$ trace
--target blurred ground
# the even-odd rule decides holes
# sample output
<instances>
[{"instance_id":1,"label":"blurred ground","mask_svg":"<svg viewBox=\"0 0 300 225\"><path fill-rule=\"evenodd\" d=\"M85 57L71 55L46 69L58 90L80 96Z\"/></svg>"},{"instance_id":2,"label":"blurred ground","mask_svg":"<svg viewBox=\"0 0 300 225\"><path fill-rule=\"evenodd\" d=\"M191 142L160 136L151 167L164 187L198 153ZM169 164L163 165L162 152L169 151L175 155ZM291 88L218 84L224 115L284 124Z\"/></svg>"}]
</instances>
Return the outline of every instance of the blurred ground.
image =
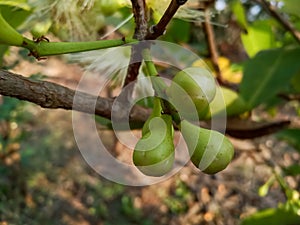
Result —
<instances>
[{"instance_id":1,"label":"blurred ground","mask_svg":"<svg viewBox=\"0 0 300 225\"><path fill-rule=\"evenodd\" d=\"M257 190L272 175L272 169L282 166L287 166L299 161L299 154L286 144L277 140L271 135L251 140L245 140L231 139L236 149L234 160L226 170L213 176L203 174L190 164L186 165L180 172L164 182L146 187L137 187L123 186L109 181L96 174L86 163L78 150L73 136L71 112L62 110L46 110L31 104L26 104L24 111L29 116L12 128L17 132L22 132L21 137L11 143L16 150L0 163L0 224L33 224L82 225L137 224L146 225L150 224L187 225L237 225L242 218L260 209L271 207L276 207L278 203L284 201L285 197L278 184L274 184L266 197L260 197ZM38 73L48 76L46 80L61 83L72 88L75 87L82 74L80 67L66 64L60 58L50 57L45 61L37 62L22 61L12 70L25 76ZM109 148L114 149L114 154L121 158L126 156L122 145L118 143L111 131L100 132ZM299 125L299 118L292 113L286 114L292 110L287 105L279 116L287 117ZM294 188L299 189L299 178L288 177L287 182ZM16 60L12 54L8 59L8 63Z\"/></svg>"}]
</instances>

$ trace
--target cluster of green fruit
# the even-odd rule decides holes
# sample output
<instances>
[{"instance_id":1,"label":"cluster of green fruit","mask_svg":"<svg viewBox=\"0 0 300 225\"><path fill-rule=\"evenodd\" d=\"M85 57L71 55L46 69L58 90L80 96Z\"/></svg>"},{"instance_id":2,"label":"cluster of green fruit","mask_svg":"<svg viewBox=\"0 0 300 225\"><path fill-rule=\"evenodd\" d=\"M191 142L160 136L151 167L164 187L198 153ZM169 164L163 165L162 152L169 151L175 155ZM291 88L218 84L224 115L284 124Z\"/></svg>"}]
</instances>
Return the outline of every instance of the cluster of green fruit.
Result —
<instances>
[{"instance_id":1,"label":"cluster of green fruit","mask_svg":"<svg viewBox=\"0 0 300 225\"><path fill-rule=\"evenodd\" d=\"M212 112L211 108L216 108L209 105L218 105L218 101L214 102L215 94L221 91L216 86L214 78L208 70L195 67L191 67L183 70L176 74L171 85L164 90L168 100L177 111L181 119L178 125L187 145L192 163L202 171L209 174L214 174L226 168L233 156L233 147L228 139L223 135L217 131L204 129L190 123L191 120L207 118ZM153 112L143 126L142 137L136 145L133 156L133 161L140 171L149 176L161 176L169 172L173 167L175 156L175 149L173 141L174 137L174 129L173 125L174 115L165 113L161 103L163 100L158 97L155 97ZM48 48L44 47L38 43L33 43L34 47L39 47L39 50L44 50L44 55L90 50L98 48L106 48L123 44L123 40L104 41L87 43L47 43ZM15 46L27 47L33 42L25 38L20 34L5 21L0 12L0 44ZM235 95L230 94L230 102L234 101L234 106L230 113L235 113L244 108L244 102ZM226 102L225 109L229 108ZM225 89L220 93L226 93ZM66 52L61 50L67 49Z\"/></svg>"},{"instance_id":2,"label":"cluster of green fruit","mask_svg":"<svg viewBox=\"0 0 300 225\"><path fill-rule=\"evenodd\" d=\"M202 128L190 122L195 119L195 113L197 118L204 118L210 111L210 104L214 98L216 93L216 86L214 78L208 70L195 67L191 67L178 72L173 79L171 85L165 88L167 99L176 110L180 119L178 126L187 146L192 163L203 172L209 174L214 174L226 168L232 159L234 152L232 144L224 135L217 131ZM142 136L136 145L133 154L133 161L136 167L144 174L150 176L162 176L171 171L173 167L175 156L174 135L174 131L172 115L165 113L161 103L165 100L155 96L153 110L150 116L145 123L142 129Z\"/></svg>"}]
</instances>

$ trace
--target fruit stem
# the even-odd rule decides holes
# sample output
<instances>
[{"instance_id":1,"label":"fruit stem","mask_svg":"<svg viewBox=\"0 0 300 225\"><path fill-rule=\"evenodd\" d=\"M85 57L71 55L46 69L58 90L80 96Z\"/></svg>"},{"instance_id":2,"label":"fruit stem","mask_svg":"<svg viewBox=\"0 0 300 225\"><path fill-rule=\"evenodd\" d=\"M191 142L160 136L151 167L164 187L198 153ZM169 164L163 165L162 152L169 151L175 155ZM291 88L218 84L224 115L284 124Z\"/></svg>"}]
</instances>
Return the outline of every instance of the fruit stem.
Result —
<instances>
[{"instance_id":1,"label":"fruit stem","mask_svg":"<svg viewBox=\"0 0 300 225\"><path fill-rule=\"evenodd\" d=\"M289 192L292 190L288 185L281 175L277 173L279 172L275 171L275 169L271 169L273 170L273 173L282 190L285 194L287 199L289 199Z\"/></svg>"},{"instance_id":2,"label":"fruit stem","mask_svg":"<svg viewBox=\"0 0 300 225\"><path fill-rule=\"evenodd\" d=\"M142 54L143 54L144 61L146 65L149 75L150 76L158 76L158 73L152 59L150 49L148 48L146 48L144 49Z\"/></svg>"},{"instance_id":3,"label":"fruit stem","mask_svg":"<svg viewBox=\"0 0 300 225\"><path fill-rule=\"evenodd\" d=\"M162 106L161 103L160 98L156 96L154 96L153 105L153 109L152 114L156 116L159 115L161 115L162 110Z\"/></svg>"},{"instance_id":4,"label":"fruit stem","mask_svg":"<svg viewBox=\"0 0 300 225\"><path fill-rule=\"evenodd\" d=\"M148 71L148 75L152 78L151 80L153 88L157 96L161 98L166 98L165 89L166 91L167 86L162 79L163 78L160 78L155 66L155 65L152 59L150 50L149 48L145 48L142 53L145 64Z\"/></svg>"},{"instance_id":5,"label":"fruit stem","mask_svg":"<svg viewBox=\"0 0 300 225\"><path fill-rule=\"evenodd\" d=\"M179 124L181 120L179 115L176 109L168 102L168 98L165 92L167 88L167 86L162 79L158 77L159 75L157 71L154 63L152 59L150 49L146 47L143 51L143 57L150 77L154 77L154 79L151 79L152 84L153 88L155 91L156 95L160 98L162 109L165 114L170 114L177 125L178 124Z\"/></svg>"},{"instance_id":6,"label":"fruit stem","mask_svg":"<svg viewBox=\"0 0 300 225\"><path fill-rule=\"evenodd\" d=\"M43 56L58 55L63 54L80 52L87 51L102 49L114 47L121 46L125 44L130 44L137 43L138 41L134 39L125 39L105 40L86 42L51 42L45 41L43 40L39 42L30 40L26 38L25 37L23 42L22 47L26 48L30 51L30 55L32 55L38 59Z\"/></svg>"}]
</instances>

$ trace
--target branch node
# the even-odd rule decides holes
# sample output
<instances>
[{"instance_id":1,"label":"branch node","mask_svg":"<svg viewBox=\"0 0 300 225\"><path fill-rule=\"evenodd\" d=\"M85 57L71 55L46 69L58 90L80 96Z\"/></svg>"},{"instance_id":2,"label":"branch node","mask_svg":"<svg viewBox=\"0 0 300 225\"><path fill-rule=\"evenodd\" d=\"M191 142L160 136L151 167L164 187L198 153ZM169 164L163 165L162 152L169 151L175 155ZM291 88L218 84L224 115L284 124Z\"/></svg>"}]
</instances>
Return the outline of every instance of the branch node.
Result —
<instances>
[{"instance_id":1,"label":"branch node","mask_svg":"<svg viewBox=\"0 0 300 225\"><path fill-rule=\"evenodd\" d=\"M177 0L177 4L180 5L182 5L186 3L188 1L186 0Z\"/></svg>"},{"instance_id":2,"label":"branch node","mask_svg":"<svg viewBox=\"0 0 300 225\"><path fill-rule=\"evenodd\" d=\"M35 38L34 36L33 41L36 43L40 43L42 41L50 42L50 40L46 37L43 35L42 36Z\"/></svg>"}]
</instances>

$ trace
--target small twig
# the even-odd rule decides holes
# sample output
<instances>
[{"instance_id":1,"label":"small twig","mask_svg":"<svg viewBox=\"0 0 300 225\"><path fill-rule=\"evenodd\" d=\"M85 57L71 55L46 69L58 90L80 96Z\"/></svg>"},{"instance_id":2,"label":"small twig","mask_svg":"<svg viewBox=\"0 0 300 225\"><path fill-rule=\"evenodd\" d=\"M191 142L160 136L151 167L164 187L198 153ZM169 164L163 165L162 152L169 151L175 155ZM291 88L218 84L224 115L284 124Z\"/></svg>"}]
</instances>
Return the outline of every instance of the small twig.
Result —
<instances>
[{"instance_id":1,"label":"small twig","mask_svg":"<svg viewBox=\"0 0 300 225\"><path fill-rule=\"evenodd\" d=\"M294 101L292 100L300 101L300 94L289 94L281 93L277 95L287 101Z\"/></svg>"},{"instance_id":2,"label":"small twig","mask_svg":"<svg viewBox=\"0 0 300 225\"><path fill-rule=\"evenodd\" d=\"M215 71L216 73L217 80L222 83L223 83L223 80L220 68L218 62L219 54L218 56L218 51L216 46L216 42L213 28L211 23L210 22L210 6L214 1L206 2L204 10L204 14L205 18L203 22L202 21L203 29L204 33L205 33L208 45L210 57Z\"/></svg>"},{"instance_id":3,"label":"small twig","mask_svg":"<svg viewBox=\"0 0 300 225\"><path fill-rule=\"evenodd\" d=\"M147 20L147 16L145 0L131 0L132 4L133 12L135 20L136 25L135 29L134 38L139 40L140 41L144 40L146 36L148 28ZM129 64L127 71L127 75L125 79L123 87L125 87L132 82L133 82L137 79L142 61L142 46L138 44L132 46L131 51L131 56ZM132 95L133 90L133 86L131 89L132 90L128 90L127 95L128 100L130 100Z\"/></svg>"},{"instance_id":4,"label":"small twig","mask_svg":"<svg viewBox=\"0 0 300 225\"><path fill-rule=\"evenodd\" d=\"M148 31L147 14L145 0L131 0L136 26L135 31L134 38L140 40L140 41L145 40L152 40L156 39L163 34L168 24L173 17L180 6L184 4L188 0L172 0L169 6L166 11L157 25L153 27L152 32ZM130 63L127 71L127 75L123 87L125 87L132 82L136 80L138 75L142 60L142 51L145 47L143 43L141 45L137 44L132 46L132 49ZM128 101L131 97L132 91L128 91Z\"/></svg>"},{"instance_id":5,"label":"small twig","mask_svg":"<svg viewBox=\"0 0 300 225\"><path fill-rule=\"evenodd\" d=\"M148 25L148 20L147 16L146 5L145 0L131 0L132 4L132 8L135 20L136 27L135 28L134 38L141 41L142 40L144 40L146 35L147 35Z\"/></svg>"},{"instance_id":6,"label":"small twig","mask_svg":"<svg viewBox=\"0 0 300 225\"><path fill-rule=\"evenodd\" d=\"M211 1L205 2L204 5L204 14L205 18L203 22L202 23L204 33L205 33L208 45L210 57L213 67L216 73L216 78L219 84L223 86L225 86L233 90L238 91L238 87L237 85L225 80L222 75L222 71L220 69L218 61L219 56L216 43L215 36L212 24L210 20L210 6L216 1L212 0Z\"/></svg>"},{"instance_id":7,"label":"small twig","mask_svg":"<svg viewBox=\"0 0 300 225\"><path fill-rule=\"evenodd\" d=\"M158 23L158 24L152 27L151 28L146 37L147 40L154 40L158 38L159 36L163 35L166 29L166 27L169 23L181 5L185 4L188 1L186 0L172 0L167 9Z\"/></svg>"},{"instance_id":8,"label":"small twig","mask_svg":"<svg viewBox=\"0 0 300 225\"><path fill-rule=\"evenodd\" d=\"M289 31L296 40L299 44L300 42L300 32L297 30L296 30L294 26L280 14L278 13L277 8L265 0L254 0L252 1L256 2L262 6L267 12L268 13L278 21L285 29Z\"/></svg>"}]
</instances>

